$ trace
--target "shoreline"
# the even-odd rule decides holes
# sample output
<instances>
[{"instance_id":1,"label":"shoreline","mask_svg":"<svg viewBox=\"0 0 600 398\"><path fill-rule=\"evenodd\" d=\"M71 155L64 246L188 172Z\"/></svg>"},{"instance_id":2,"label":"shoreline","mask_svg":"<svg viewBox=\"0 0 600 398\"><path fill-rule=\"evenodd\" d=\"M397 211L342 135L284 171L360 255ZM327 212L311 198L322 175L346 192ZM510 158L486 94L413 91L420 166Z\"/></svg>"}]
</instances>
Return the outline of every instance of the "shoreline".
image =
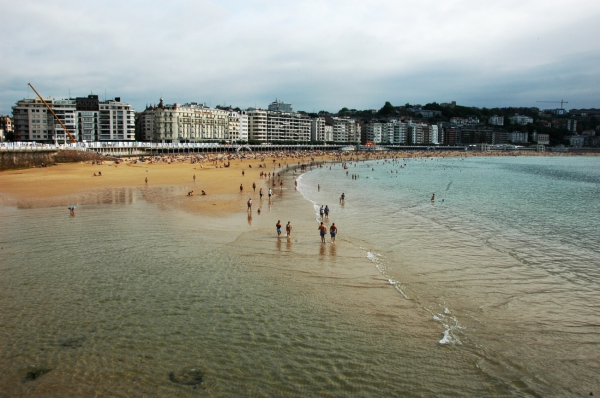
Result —
<instances>
[{"instance_id":1,"label":"shoreline","mask_svg":"<svg viewBox=\"0 0 600 398\"><path fill-rule=\"evenodd\" d=\"M290 169L322 163L335 163L396 158L482 157L525 156L587 156L567 153L471 152L343 152L301 151L297 152L239 153L202 156L184 155L147 158L147 162L140 162L139 158L105 161L92 161L60 164L50 167L40 167L0 172L0 205L24 207L69 206L84 203L92 197L107 191L129 190L142 191L142 197L147 199L159 195L161 202L194 213L228 214L244 211L249 192L259 194L252 191L252 184L268 189L264 183L269 179L269 174L283 173ZM202 189L207 193L201 196ZM240 183L244 189L240 192Z\"/></svg>"}]
</instances>

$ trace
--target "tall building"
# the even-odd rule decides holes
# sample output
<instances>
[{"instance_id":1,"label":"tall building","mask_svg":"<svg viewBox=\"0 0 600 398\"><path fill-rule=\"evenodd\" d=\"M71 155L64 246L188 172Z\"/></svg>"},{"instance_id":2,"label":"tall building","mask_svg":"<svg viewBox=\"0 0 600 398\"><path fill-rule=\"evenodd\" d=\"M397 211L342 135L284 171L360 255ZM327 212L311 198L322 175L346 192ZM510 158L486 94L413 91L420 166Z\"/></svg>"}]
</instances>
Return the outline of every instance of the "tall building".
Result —
<instances>
[{"instance_id":1,"label":"tall building","mask_svg":"<svg viewBox=\"0 0 600 398\"><path fill-rule=\"evenodd\" d=\"M267 141L310 141L311 125L311 121L309 117L305 115L297 113L277 112L268 111L267 114Z\"/></svg>"},{"instance_id":2,"label":"tall building","mask_svg":"<svg viewBox=\"0 0 600 398\"><path fill-rule=\"evenodd\" d=\"M249 140L254 140L263 142L267 142L267 111L260 109L256 109L252 108L247 110L246 112L248 116L248 128Z\"/></svg>"},{"instance_id":3,"label":"tall building","mask_svg":"<svg viewBox=\"0 0 600 398\"><path fill-rule=\"evenodd\" d=\"M70 133L77 141L131 141L135 139L135 113L129 104L122 102L119 97L106 101L99 101L98 95L90 95L86 98L82 97L58 100L51 98L44 99ZM61 143L70 141L68 135L60 124L39 98L19 100L12 108L15 121L15 139L19 141L57 142Z\"/></svg>"},{"instance_id":4,"label":"tall building","mask_svg":"<svg viewBox=\"0 0 600 398\"><path fill-rule=\"evenodd\" d=\"M332 141L337 142L360 142L361 133L361 129L354 119L351 119L347 117L336 117L327 116L325 119L327 125L332 127L332 135L333 133Z\"/></svg>"},{"instance_id":5,"label":"tall building","mask_svg":"<svg viewBox=\"0 0 600 398\"><path fill-rule=\"evenodd\" d=\"M311 119L311 141L326 141L325 126L325 119L321 117Z\"/></svg>"},{"instance_id":6,"label":"tall building","mask_svg":"<svg viewBox=\"0 0 600 398\"><path fill-rule=\"evenodd\" d=\"M281 102L276 99L275 101L268 105L268 111L277 112L283 112L292 113L293 111L291 103L287 103Z\"/></svg>"}]
</instances>

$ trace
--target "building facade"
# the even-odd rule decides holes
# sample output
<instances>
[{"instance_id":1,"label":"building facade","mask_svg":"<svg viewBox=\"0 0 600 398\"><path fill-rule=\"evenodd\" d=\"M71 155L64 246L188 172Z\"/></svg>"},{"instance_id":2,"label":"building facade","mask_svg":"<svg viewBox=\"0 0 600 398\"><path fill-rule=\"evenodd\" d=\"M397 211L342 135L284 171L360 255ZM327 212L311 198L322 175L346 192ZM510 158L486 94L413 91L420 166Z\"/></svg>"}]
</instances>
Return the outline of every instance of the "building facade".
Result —
<instances>
[{"instance_id":1,"label":"building facade","mask_svg":"<svg viewBox=\"0 0 600 398\"><path fill-rule=\"evenodd\" d=\"M67 129L69 134L78 142L108 141L135 141L135 113L129 104L122 102L118 97L113 100L99 101L98 95L90 95L86 97L82 97L58 100L50 98L44 99ZM39 98L19 100L12 108L15 122L15 141L32 141L52 143L65 143L70 141L68 134Z\"/></svg>"}]
</instances>

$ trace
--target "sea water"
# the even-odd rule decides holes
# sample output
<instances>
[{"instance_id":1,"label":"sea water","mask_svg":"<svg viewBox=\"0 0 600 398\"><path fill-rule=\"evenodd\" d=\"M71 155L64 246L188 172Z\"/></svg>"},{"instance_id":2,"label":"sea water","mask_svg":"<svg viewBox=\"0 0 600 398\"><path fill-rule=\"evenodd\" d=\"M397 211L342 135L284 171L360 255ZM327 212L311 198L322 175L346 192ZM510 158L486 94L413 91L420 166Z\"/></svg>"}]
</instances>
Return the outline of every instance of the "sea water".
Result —
<instances>
[{"instance_id":1,"label":"sea water","mask_svg":"<svg viewBox=\"0 0 600 398\"><path fill-rule=\"evenodd\" d=\"M284 189L275 188L273 201L253 200L262 211L217 218L185 213L169 205L171 196L180 193L175 187L107 190L68 201L77 204L77 215L70 217L66 206L50 207L38 202L0 208L0 395L5 396L435 396L579 396L599 393L600 343L597 311L600 258L599 205L600 163L598 158L563 157L438 158L350 163L345 171L339 163L284 177ZM317 230L320 204L332 209L326 225L335 222L340 231L335 244L321 244ZM293 222L292 236L275 236L276 220ZM248 198L239 196L240 210Z\"/></svg>"}]
</instances>

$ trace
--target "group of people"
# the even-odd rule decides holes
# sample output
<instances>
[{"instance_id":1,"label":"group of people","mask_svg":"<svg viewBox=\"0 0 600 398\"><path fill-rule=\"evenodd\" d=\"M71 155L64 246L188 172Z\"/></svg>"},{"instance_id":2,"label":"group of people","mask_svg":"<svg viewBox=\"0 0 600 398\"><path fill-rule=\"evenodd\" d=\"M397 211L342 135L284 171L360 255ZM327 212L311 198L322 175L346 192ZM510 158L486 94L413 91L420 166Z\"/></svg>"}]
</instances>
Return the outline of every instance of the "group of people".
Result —
<instances>
[{"instance_id":1,"label":"group of people","mask_svg":"<svg viewBox=\"0 0 600 398\"><path fill-rule=\"evenodd\" d=\"M321 205L319 213L320 213L320 218L323 219L328 219L329 217L329 213L330 211L328 206L326 204L325 206Z\"/></svg>"},{"instance_id":2,"label":"group of people","mask_svg":"<svg viewBox=\"0 0 600 398\"><path fill-rule=\"evenodd\" d=\"M325 237L327 233L327 227L322 221L318 228L321 239L321 243L326 243ZM331 237L331 243L335 243L335 239L337 234L338 229L334 222L329 228L329 233ZM290 221L288 221L285 228L286 230L286 237L291 237L292 230L293 228ZM282 233L282 225L281 220L277 220L276 227L277 236L280 237Z\"/></svg>"},{"instance_id":3,"label":"group of people","mask_svg":"<svg viewBox=\"0 0 600 398\"><path fill-rule=\"evenodd\" d=\"M325 237L327 233L327 227L323 224L325 223L321 222L318 228L320 235L321 239L321 243L326 243ZM331 243L335 243L335 239L337 232L337 228L333 222L329 229L329 231L331 238Z\"/></svg>"}]
</instances>

